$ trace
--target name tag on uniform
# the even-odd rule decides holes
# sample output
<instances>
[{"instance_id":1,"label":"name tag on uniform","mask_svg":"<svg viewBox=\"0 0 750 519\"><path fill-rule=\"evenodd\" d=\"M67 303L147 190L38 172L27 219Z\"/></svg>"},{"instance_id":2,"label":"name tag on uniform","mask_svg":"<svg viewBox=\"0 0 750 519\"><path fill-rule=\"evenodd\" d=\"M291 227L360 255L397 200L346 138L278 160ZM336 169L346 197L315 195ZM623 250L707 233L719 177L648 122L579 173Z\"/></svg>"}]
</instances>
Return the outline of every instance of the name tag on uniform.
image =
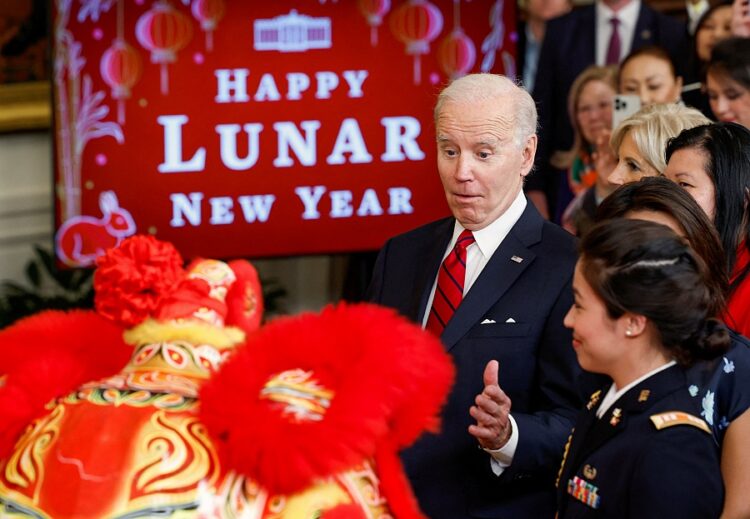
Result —
<instances>
[{"instance_id":1,"label":"name tag on uniform","mask_svg":"<svg viewBox=\"0 0 750 519\"><path fill-rule=\"evenodd\" d=\"M568 481L567 492L576 499L586 504L594 509L599 509L601 497L598 494L598 487L576 476Z\"/></svg>"}]
</instances>

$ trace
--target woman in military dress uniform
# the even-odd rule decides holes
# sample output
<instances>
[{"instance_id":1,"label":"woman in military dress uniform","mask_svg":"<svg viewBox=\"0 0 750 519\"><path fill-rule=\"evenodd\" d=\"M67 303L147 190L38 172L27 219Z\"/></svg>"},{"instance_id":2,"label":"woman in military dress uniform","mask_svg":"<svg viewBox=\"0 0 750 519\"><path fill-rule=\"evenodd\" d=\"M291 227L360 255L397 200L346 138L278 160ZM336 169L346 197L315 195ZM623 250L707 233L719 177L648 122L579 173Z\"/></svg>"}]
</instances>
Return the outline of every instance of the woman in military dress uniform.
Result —
<instances>
[{"instance_id":1,"label":"woman in military dress uniform","mask_svg":"<svg viewBox=\"0 0 750 519\"><path fill-rule=\"evenodd\" d=\"M706 284L707 265L669 228L650 222L623 219L606 221L594 227L584 239L574 278L575 301L564 322L573 332L573 346L583 369L608 376L612 381L593 395L579 418L568 444L558 480L559 518L605 517L610 518L718 518L722 508L723 492L717 449L696 401L689 395L684 367L699 359L713 358L726 349L730 341L726 329L717 320L709 319L713 296Z\"/></svg>"}]
</instances>

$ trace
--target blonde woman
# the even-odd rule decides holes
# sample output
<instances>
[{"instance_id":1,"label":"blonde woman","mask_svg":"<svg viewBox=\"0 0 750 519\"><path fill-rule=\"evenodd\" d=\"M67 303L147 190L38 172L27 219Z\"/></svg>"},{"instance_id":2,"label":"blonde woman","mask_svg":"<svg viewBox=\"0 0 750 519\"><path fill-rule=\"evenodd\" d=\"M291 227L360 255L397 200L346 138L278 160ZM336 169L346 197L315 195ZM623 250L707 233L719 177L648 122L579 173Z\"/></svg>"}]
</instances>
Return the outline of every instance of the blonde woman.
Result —
<instances>
[{"instance_id":1,"label":"blonde woman","mask_svg":"<svg viewBox=\"0 0 750 519\"><path fill-rule=\"evenodd\" d=\"M614 130L609 144L615 155L617 164L607 180L612 184L621 185L636 181L647 176L661 176L666 168L665 153L666 143L672 138L680 134L683 130L711 123L709 119L698 110L677 104L655 104L646 107L624 121Z\"/></svg>"}]
</instances>

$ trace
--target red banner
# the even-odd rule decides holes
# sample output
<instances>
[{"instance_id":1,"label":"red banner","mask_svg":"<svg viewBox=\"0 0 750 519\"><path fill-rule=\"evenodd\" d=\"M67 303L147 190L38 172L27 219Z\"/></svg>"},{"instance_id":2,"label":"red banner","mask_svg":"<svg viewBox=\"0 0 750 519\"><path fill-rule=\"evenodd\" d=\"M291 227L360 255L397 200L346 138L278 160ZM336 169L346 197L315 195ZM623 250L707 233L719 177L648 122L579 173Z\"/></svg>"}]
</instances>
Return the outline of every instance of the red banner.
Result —
<instances>
[{"instance_id":1,"label":"red banner","mask_svg":"<svg viewBox=\"0 0 750 519\"><path fill-rule=\"evenodd\" d=\"M68 265L88 265L104 249L135 233L150 233L174 243L186 257L273 256L377 249L390 236L449 213L436 172L432 110L437 92L449 78L480 71L514 74L514 3L490 0L338 0L257 1L235 0L55 0L54 24L57 256Z\"/></svg>"}]
</instances>

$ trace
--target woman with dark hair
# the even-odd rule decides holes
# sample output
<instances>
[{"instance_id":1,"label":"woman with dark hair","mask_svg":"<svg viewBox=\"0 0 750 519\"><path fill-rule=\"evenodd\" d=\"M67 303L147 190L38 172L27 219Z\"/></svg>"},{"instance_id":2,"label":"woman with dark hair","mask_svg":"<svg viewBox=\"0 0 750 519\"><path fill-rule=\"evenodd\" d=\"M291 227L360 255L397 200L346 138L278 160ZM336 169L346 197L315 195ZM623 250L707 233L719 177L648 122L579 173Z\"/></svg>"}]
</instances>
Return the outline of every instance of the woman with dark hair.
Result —
<instances>
[{"instance_id":1,"label":"woman with dark hair","mask_svg":"<svg viewBox=\"0 0 750 519\"><path fill-rule=\"evenodd\" d=\"M646 46L633 51L620 64L618 81L620 93L639 96L644 107L653 104L675 103L680 101L683 81L682 77L678 76L673 62L666 50L657 46Z\"/></svg>"},{"instance_id":2,"label":"woman with dark hair","mask_svg":"<svg viewBox=\"0 0 750 519\"><path fill-rule=\"evenodd\" d=\"M711 57L707 68L706 87L712 111L721 122L735 122L750 128L750 39L733 37L724 40L715 45L711 53Z\"/></svg>"},{"instance_id":3,"label":"woman with dark hair","mask_svg":"<svg viewBox=\"0 0 750 519\"><path fill-rule=\"evenodd\" d=\"M730 279L726 319L728 325L746 336L750 336L750 243L748 237L750 230L750 213L748 206L750 187L750 130L734 123L717 123L686 130L668 143L666 150L667 167L664 175L684 188L698 203L714 224L719 234L726 256L726 270Z\"/></svg>"},{"instance_id":4,"label":"woman with dark hair","mask_svg":"<svg viewBox=\"0 0 750 519\"><path fill-rule=\"evenodd\" d=\"M689 394L703 408L701 415L711 427L716 443L721 447L722 473L726 491L722 518L750 517L750 502L745 494L750 486L750 448L747 441L750 435L750 380L747 376L750 371L750 341L730 330L731 348L724 356L713 361L696 363L688 372ZM663 177L650 177L618 188L600 205L597 217L601 220L620 218L640 219L663 224L687 240L694 251L703 259L709 270L705 282L712 295L709 315L718 316L724 313L725 294L728 288L724 256L718 234L706 215L691 196L676 184Z\"/></svg>"},{"instance_id":5,"label":"woman with dark hair","mask_svg":"<svg viewBox=\"0 0 750 519\"><path fill-rule=\"evenodd\" d=\"M583 369L610 377L609 387L595 392L577 422L564 459L558 483L559 517L605 517L609 518L656 517L704 518L720 516L723 494L718 457L707 423L700 417L700 407L690 395L684 367L699 359L713 359L729 345L729 336L723 325L709 316L713 296L705 281L709 276L705 263L680 237L663 225L638 220L613 219L598 224L583 238L573 283L575 302L563 321L573 332L573 347Z\"/></svg>"},{"instance_id":6,"label":"woman with dark hair","mask_svg":"<svg viewBox=\"0 0 750 519\"><path fill-rule=\"evenodd\" d=\"M685 84L682 90L682 99L689 106L697 108L709 118L714 119L715 117L711 110L705 86L706 69L709 61L712 49L719 42L732 36L731 31L732 9L731 2L722 1L709 7L701 16L697 23L693 41L693 49Z\"/></svg>"},{"instance_id":7,"label":"woman with dark hair","mask_svg":"<svg viewBox=\"0 0 750 519\"><path fill-rule=\"evenodd\" d=\"M725 256L716 229L692 197L670 180L664 177L644 177L639 181L621 186L602 202L597 212L598 221L621 217L650 221L668 226L676 233L686 239L690 245L703 259L709 270L708 283L712 293L712 315L718 316L723 313L725 306L725 296L728 286L728 280L725 268Z\"/></svg>"}]
</instances>

